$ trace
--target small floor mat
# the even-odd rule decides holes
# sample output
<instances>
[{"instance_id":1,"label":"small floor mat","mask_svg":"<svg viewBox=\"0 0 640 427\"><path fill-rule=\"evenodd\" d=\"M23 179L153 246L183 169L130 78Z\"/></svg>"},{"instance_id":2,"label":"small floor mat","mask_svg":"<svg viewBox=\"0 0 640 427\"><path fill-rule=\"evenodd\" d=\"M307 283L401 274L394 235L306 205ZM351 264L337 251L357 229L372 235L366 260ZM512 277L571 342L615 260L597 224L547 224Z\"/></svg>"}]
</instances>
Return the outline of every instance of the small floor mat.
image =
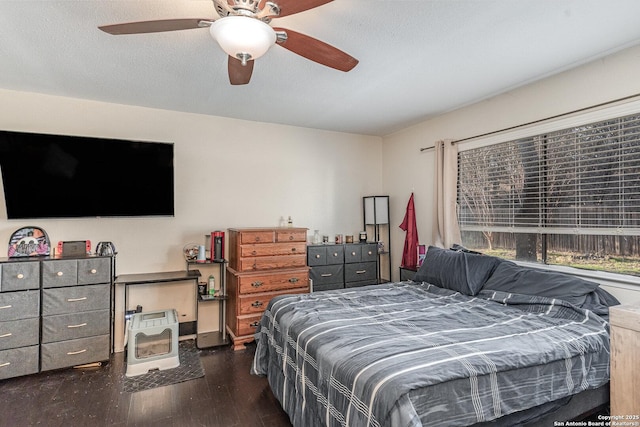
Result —
<instances>
[{"instance_id":1,"label":"small floor mat","mask_svg":"<svg viewBox=\"0 0 640 427\"><path fill-rule=\"evenodd\" d=\"M152 370L147 373L131 377L127 377L123 373L124 379L124 392L135 392L178 383L205 376L204 369L200 360L199 351L196 347L194 340L179 341L179 352L180 366L172 369L162 370Z\"/></svg>"}]
</instances>

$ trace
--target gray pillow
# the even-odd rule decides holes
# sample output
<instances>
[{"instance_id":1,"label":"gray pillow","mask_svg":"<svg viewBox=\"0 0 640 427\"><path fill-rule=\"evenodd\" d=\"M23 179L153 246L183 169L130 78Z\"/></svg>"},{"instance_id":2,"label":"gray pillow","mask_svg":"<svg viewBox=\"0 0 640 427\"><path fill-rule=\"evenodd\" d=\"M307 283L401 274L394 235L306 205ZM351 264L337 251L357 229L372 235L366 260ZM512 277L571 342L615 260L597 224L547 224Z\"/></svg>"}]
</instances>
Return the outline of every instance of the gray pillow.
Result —
<instances>
[{"instance_id":1,"label":"gray pillow","mask_svg":"<svg viewBox=\"0 0 640 427\"><path fill-rule=\"evenodd\" d=\"M475 295L480 291L487 280L501 261L499 258L465 252L442 249L434 246L429 246L424 262L415 275L414 281L421 282L427 282L442 288L450 289L471 296Z\"/></svg>"},{"instance_id":2,"label":"gray pillow","mask_svg":"<svg viewBox=\"0 0 640 427\"><path fill-rule=\"evenodd\" d=\"M491 276L484 285L484 290L492 290L562 299L576 306L582 306L586 299L588 294L597 289L600 284L561 273L544 271L520 266L511 262L506 261L499 264Z\"/></svg>"}]
</instances>

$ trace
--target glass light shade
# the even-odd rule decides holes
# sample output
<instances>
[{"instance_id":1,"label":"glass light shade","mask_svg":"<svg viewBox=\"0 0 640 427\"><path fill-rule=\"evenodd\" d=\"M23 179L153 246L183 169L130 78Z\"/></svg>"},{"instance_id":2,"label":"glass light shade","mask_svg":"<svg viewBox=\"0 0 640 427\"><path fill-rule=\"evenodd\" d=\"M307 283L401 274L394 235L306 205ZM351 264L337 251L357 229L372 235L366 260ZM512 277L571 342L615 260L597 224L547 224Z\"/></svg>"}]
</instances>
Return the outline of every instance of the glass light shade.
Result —
<instances>
[{"instance_id":1,"label":"glass light shade","mask_svg":"<svg viewBox=\"0 0 640 427\"><path fill-rule=\"evenodd\" d=\"M388 196L370 196L368 197L364 197L364 208L365 224L369 225L380 224L389 224L388 211Z\"/></svg>"},{"instance_id":2,"label":"glass light shade","mask_svg":"<svg viewBox=\"0 0 640 427\"><path fill-rule=\"evenodd\" d=\"M242 16L228 16L217 20L210 27L210 32L212 36L226 53L231 56L238 59L243 55L250 55L249 59L256 59L263 55L276 42L276 34L272 27L258 19Z\"/></svg>"}]
</instances>

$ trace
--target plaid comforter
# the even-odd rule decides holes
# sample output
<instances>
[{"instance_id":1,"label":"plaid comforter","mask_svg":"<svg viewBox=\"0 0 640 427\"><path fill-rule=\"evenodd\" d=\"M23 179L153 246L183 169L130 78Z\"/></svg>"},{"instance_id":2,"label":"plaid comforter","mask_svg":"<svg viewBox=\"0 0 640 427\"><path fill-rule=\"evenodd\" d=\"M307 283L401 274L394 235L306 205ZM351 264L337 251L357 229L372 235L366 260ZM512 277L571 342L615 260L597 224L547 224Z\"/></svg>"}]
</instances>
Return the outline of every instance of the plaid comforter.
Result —
<instances>
[{"instance_id":1,"label":"plaid comforter","mask_svg":"<svg viewBox=\"0 0 640 427\"><path fill-rule=\"evenodd\" d=\"M487 291L471 297L424 283L401 282L361 288L278 297L272 300L264 314L256 338L258 343L251 373L268 376L271 387L295 426L408 426L469 425L490 420L606 384L609 378L609 335L607 322L594 314L559 300Z\"/></svg>"}]
</instances>

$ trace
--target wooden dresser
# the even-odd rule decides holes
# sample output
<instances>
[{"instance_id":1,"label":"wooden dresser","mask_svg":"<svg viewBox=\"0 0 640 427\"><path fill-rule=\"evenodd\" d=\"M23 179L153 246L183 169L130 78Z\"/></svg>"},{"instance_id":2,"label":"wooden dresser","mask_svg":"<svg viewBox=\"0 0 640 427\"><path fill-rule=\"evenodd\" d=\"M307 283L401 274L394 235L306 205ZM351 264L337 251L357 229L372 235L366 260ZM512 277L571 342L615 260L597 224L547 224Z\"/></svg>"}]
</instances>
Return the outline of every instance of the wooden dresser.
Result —
<instances>
[{"instance_id":1,"label":"wooden dresser","mask_svg":"<svg viewBox=\"0 0 640 427\"><path fill-rule=\"evenodd\" d=\"M638 425L640 421L640 366L640 304L619 306L610 307L611 361L610 403L612 416L620 416L619 422L636 423L628 425Z\"/></svg>"},{"instance_id":2,"label":"wooden dresser","mask_svg":"<svg viewBox=\"0 0 640 427\"><path fill-rule=\"evenodd\" d=\"M254 340L254 335L264 310L272 298L278 295L309 292L309 269L306 262L306 228L295 228L249 228L228 230L228 240L229 244L227 276L228 306L226 321L227 329L232 340L234 350L245 349L244 344Z\"/></svg>"}]
</instances>

